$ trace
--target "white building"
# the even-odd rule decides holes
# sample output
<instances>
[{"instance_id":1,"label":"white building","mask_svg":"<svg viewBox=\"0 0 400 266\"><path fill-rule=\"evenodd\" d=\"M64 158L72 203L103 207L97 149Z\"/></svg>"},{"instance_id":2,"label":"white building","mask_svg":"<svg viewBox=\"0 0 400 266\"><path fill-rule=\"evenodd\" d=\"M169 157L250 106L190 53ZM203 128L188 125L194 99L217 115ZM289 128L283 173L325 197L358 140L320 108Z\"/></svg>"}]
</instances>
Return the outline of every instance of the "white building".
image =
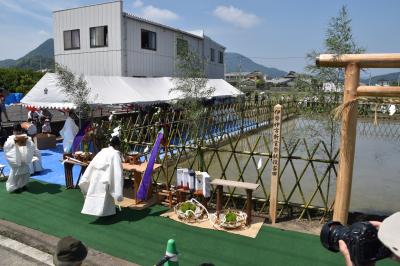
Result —
<instances>
[{"instance_id":1,"label":"white building","mask_svg":"<svg viewBox=\"0 0 400 266\"><path fill-rule=\"evenodd\" d=\"M177 54L188 50L197 52L200 57L206 59L205 71L208 78L224 78L224 55L225 47L212 40L208 37L201 33L191 33L157 23L123 12L123 1L115 1L107 3L98 4L57 11L53 12L54 20L54 40L55 62L66 66L74 72L89 75L140 77L172 77L177 75Z\"/></svg>"}]
</instances>

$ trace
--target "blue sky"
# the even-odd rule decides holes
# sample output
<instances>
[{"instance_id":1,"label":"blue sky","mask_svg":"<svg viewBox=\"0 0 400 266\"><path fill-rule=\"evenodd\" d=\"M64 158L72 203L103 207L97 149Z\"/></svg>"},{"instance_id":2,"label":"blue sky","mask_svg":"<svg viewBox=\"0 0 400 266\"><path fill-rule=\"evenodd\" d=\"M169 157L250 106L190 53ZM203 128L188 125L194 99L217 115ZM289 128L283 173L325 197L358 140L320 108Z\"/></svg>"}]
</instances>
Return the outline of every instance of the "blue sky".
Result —
<instances>
[{"instance_id":1,"label":"blue sky","mask_svg":"<svg viewBox=\"0 0 400 266\"><path fill-rule=\"evenodd\" d=\"M293 70L301 72L306 64L304 57L306 53L314 49L321 50L327 25L330 18L337 15L341 5L347 5L352 22L354 37L358 44L366 48L368 52L400 52L400 0L278 0L250 0L246 1L240 0L224 1L212 0L124 0L124 10L168 25L186 30L203 29L206 34L227 47L227 51L241 53L259 63L272 67L276 67L286 71ZM0 0L0 59L19 58L47 39L52 37L52 11L77 6L102 2L102 0ZM399 70L387 69L389 70L373 70L372 74L391 72Z\"/></svg>"}]
</instances>

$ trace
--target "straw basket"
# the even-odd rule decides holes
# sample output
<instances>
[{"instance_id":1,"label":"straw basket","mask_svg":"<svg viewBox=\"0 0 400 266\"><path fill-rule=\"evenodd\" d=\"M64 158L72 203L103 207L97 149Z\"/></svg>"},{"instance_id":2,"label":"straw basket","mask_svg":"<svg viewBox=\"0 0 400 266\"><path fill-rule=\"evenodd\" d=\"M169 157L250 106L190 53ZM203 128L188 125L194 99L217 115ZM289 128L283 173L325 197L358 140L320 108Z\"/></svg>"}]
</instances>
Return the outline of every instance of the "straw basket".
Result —
<instances>
[{"instance_id":1,"label":"straw basket","mask_svg":"<svg viewBox=\"0 0 400 266\"><path fill-rule=\"evenodd\" d=\"M233 210L227 210L220 214L219 220L220 220L219 226L229 230L236 229L243 227L246 225L247 214L241 211Z\"/></svg>"},{"instance_id":2,"label":"straw basket","mask_svg":"<svg viewBox=\"0 0 400 266\"><path fill-rule=\"evenodd\" d=\"M192 223L196 222L200 219L201 219L203 215L203 211L201 207L195 202L194 202L191 200L179 203L175 206L175 213L177 214L178 218L185 221L186 222Z\"/></svg>"}]
</instances>

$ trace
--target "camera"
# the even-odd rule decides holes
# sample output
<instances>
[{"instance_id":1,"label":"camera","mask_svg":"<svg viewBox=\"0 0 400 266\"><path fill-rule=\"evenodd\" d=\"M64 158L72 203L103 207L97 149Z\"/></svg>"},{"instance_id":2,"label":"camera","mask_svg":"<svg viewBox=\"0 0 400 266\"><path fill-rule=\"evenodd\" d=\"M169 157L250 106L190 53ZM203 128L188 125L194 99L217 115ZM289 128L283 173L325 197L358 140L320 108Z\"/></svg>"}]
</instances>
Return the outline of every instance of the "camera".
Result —
<instances>
[{"instance_id":1,"label":"camera","mask_svg":"<svg viewBox=\"0 0 400 266\"><path fill-rule=\"evenodd\" d=\"M377 230L370 222L358 222L348 227L343 225L339 222L331 221L324 225L321 231L320 238L322 245L329 250L335 252L339 252L339 240L343 240L346 244L349 251L352 262L357 266L368 264L368 263L389 257L391 254L390 250L383 245L378 238Z\"/></svg>"}]
</instances>

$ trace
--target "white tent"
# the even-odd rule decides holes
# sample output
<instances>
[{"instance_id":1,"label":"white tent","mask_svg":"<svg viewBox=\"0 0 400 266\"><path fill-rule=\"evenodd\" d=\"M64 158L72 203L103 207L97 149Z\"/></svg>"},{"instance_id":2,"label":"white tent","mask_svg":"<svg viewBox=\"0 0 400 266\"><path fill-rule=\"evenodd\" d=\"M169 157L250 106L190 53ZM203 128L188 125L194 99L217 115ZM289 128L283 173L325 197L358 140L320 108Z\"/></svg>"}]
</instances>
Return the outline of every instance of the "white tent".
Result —
<instances>
[{"instance_id":1,"label":"white tent","mask_svg":"<svg viewBox=\"0 0 400 266\"><path fill-rule=\"evenodd\" d=\"M175 86L173 79L169 77L151 78L140 78L112 76L86 76L83 78L87 81L87 85L91 90L89 97L89 103L99 105L112 105L117 104L140 103L168 102L180 98L178 92L169 93L170 89ZM57 75L53 73L46 73L21 101L23 105L29 107L59 109L74 109L75 105L71 102L69 102L67 97L57 85ZM212 87L216 89L211 97L236 96L242 94L240 91L222 79L209 79L206 87Z\"/></svg>"}]
</instances>

